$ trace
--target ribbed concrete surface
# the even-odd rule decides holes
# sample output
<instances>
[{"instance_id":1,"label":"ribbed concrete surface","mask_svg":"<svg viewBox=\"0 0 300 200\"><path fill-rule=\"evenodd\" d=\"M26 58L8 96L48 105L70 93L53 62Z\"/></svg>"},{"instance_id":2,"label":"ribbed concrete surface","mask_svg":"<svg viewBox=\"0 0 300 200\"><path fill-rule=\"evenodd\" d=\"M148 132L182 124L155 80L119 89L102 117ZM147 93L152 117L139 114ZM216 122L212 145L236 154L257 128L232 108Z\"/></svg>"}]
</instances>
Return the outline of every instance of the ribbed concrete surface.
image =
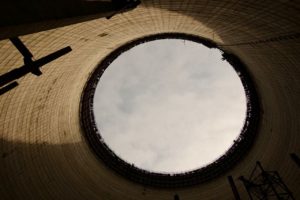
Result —
<instances>
[{"instance_id":1,"label":"ribbed concrete surface","mask_svg":"<svg viewBox=\"0 0 300 200\"><path fill-rule=\"evenodd\" d=\"M294 152L300 155L300 50L299 34L300 30L299 2L290 0L264 1L239 1L235 0L209 1L200 0L188 1L154 1L146 1L133 11L116 16L109 20L99 19L56 29L20 37L37 59L66 46L72 46L72 52L42 67L43 75L39 77L29 74L18 80L18 87L0 96L0 135L1 139L0 152L0 199L96 199L111 200L115 199L134 200L158 199L171 200L176 192L184 200L214 199L219 200L234 199L226 177L229 173L236 178L241 175L247 175L253 167L256 161L260 160L266 169L278 170L295 197L300 199L300 170L290 158L289 153ZM97 64L110 52L117 47L138 37L160 32L182 32L197 35L211 39L228 50L239 56L248 66L258 91L262 106L262 118L257 141L244 160L228 173L208 183L193 187L173 190L149 188L128 181L108 169L97 160L87 145L79 124L79 105L81 93L87 79ZM8 40L1 40L0 45L0 75L23 65L22 56ZM236 181L238 188L244 199L247 199L245 191L240 182Z\"/></svg>"}]
</instances>

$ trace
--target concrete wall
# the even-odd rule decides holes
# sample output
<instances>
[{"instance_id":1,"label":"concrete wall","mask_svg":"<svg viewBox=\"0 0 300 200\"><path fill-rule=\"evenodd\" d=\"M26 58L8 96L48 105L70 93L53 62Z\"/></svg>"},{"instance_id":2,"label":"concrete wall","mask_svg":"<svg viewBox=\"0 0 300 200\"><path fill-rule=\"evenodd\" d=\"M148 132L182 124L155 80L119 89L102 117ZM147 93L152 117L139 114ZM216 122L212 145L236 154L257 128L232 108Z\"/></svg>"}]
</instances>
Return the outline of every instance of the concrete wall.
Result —
<instances>
[{"instance_id":1,"label":"concrete wall","mask_svg":"<svg viewBox=\"0 0 300 200\"><path fill-rule=\"evenodd\" d=\"M37 59L66 46L71 46L72 52L42 67L43 75L39 77L29 74L17 80L20 85L0 96L0 199L99 199L150 200L154 199L171 200L176 192L183 199L194 200L205 199L227 200L234 199L226 177L229 173L236 178L241 175L247 175L259 159L266 169L278 170L296 198L300 198L300 170L290 158L289 153L294 152L300 155L300 67L300 43L299 39L300 25L300 6L297 1L287 0L246 1L226 0L218 1L190 0L180 1L172 0L168 1L146 0L137 9L114 17L109 20L102 18L37 33L31 28L32 33L20 37ZM94 156L86 142L79 124L79 105L82 90L90 74L96 66L107 54L128 41L151 34L163 32L182 32L201 36L213 40L228 51L236 54L246 63L256 85L262 106L261 119L257 140L247 156L228 173L207 183L188 188L168 189L161 189L146 187L130 182L109 169ZM0 41L0 75L23 65L22 57L9 40L4 39ZM240 182L236 182L243 199L247 199L245 190ZM18 29L6 29L6 36L15 36ZM36 31L40 31L40 27L36 27Z\"/></svg>"}]
</instances>

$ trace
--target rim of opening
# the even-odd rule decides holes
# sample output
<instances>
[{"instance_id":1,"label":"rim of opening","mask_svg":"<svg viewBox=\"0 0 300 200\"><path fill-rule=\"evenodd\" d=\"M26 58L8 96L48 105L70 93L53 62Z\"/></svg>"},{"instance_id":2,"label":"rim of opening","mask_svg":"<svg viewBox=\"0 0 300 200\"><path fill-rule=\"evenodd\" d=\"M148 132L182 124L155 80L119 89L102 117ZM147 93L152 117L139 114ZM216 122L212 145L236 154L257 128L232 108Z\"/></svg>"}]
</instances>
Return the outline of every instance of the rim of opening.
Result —
<instances>
[{"instance_id":1,"label":"rim of opening","mask_svg":"<svg viewBox=\"0 0 300 200\"><path fill-rule=\"evenodd\" d=\"M240 59L236 56L223 50L211 41L197 36L181 33L163 33L143 37L132 41L123 45L112 52L100 62L90 77L86 84L82 94L80 109L80 120L82 129L91 148L95 155L99 158L111 169L130 180L146 185L158 187L181 187L194 185L202 183L217 177L223 174L231 168L241 160L249 150L254 141L259 121L259 105L256 91L249 75L246 67ZM218 48L222 53L223 59L227 61L234 69L239 77L245 90L247 111L246 112L245 122L239 136L229 150L215 161L205 166L195 170L182 173L170 174L152 172L138 168L132 164L130 164L119 157L110 149L104 141L96 125L94 117L93 101L96 88L99 81L106 68L120 55L124 52L142 43L153 41L161 39L179 39L188 40L199 43L209 48Z\"/></svg>"}]
</instances>

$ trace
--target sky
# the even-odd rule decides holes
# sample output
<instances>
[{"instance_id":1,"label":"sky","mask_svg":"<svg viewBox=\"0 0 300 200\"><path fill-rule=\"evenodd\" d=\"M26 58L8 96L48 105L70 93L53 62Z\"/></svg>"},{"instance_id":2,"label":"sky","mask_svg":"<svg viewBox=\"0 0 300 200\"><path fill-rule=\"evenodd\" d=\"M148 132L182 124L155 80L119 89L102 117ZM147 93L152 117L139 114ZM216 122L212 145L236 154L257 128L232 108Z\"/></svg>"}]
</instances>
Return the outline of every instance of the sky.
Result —
<instances>
[{"instance_id":1,"label":"sky","mask_svg":"<svg viewBox=\"0 0 300 200\"><path fill-rule=\"evenodd\" d=\"M222 61L221 52L216 49L210 49L198 43L176 39L166 39L149 42L139 45L122 54L106 69L97 86L94 99L94 113L97 126L105 142L120 158L138 167L152 172L165 173L178 173L190 171L204 166L216 160L228 150L240 133L244 123L246 114L246 100L244 90L240 80L235 71L226 61Z\"/></svg>"}]
</instances>

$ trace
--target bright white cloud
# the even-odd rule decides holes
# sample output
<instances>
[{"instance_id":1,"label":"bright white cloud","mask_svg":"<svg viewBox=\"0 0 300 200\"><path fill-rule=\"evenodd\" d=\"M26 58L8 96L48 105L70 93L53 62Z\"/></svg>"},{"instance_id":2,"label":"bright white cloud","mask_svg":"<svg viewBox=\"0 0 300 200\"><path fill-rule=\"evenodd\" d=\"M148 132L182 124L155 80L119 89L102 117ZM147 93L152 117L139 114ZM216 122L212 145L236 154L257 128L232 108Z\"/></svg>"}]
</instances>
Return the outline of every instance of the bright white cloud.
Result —
<instances>
[{"instance_id":1,"label":"bright white cloud","mask_svg":"<svg viewBox=\"0 0 300 200\"><path fill-rule=\"evenodd\" d=\"M136 166L150 171L174 173L192 170L211 163L228 150L240 132L244 123L246 108L246 101L242 84L233 69L226 61L222 61L220 52L215 49L209 49L194 42L170 39L171 40L158 40L140 45L124 53L112 63L102 76L96 90L94 102L94 109L97 126L104 140L113 151L124 160Z\"/></svg>"}]
</instances>

